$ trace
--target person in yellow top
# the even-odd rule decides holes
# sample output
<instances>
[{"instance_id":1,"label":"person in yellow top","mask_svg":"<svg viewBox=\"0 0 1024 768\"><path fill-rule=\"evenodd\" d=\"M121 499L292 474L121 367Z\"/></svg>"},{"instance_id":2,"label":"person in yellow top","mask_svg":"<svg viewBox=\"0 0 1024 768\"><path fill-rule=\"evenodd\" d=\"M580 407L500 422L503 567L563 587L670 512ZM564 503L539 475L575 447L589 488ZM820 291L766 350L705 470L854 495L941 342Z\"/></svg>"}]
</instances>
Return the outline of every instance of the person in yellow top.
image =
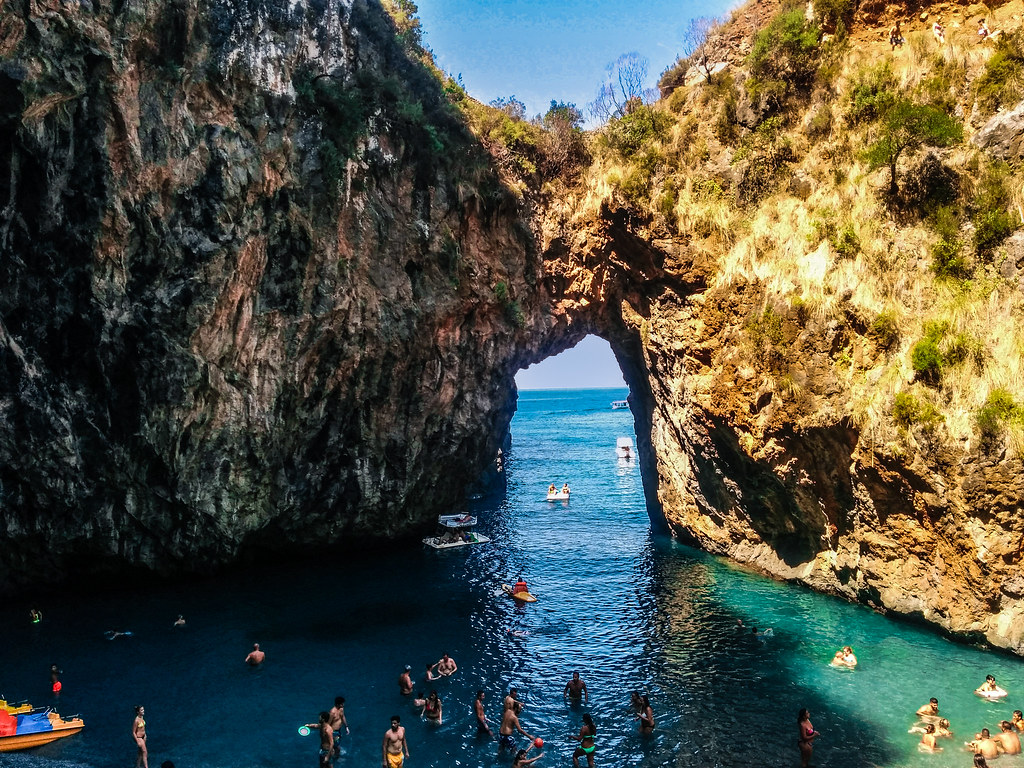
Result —
<instances>
[{"instance_id":1,"label":"person in yellow top","mask_svg":"<svg viewBox=\"0 0 1024 768\"><path fill-rule=\"evenodd\" d=\"M135 706L135 717L132 728L132 735L138 747L136 764L136 768L148 768L148 757L147 742L146 725L144 717L145 711L142 705Z\"/></svg>"}]
</instances>

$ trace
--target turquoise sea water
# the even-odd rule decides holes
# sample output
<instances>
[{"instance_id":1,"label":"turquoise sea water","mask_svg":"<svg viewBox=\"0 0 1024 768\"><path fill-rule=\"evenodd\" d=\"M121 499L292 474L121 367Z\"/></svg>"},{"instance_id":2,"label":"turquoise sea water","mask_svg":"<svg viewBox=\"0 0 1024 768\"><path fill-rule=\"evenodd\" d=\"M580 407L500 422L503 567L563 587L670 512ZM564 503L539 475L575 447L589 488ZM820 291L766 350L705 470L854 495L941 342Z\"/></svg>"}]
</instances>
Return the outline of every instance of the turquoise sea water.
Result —
<instances>
[{"instance_id":1,"label":"turquoise sea water","mask_svg":"<svg viewBox=\"0 0 1024 768\"><path fill-rule=\"evenodd\" d=\"M523 391L513 426L506 497L470 502L492 544L441 552L412 544L322 562L267 568L180 586L125 588L101 595L46 600L42 625L28 625L28 605L11 600L0 607L0 694L50 704L48 666L56 661L64 670L60 712L82 714L87 725L81 734L28 753L0 755L0 767L134 766L135 750L130 734L134 703L146 705L151 767L171 758L178 768L316 765L316 736L300 737L295 730L343 694L351 730L338 768L380 765L380 740L396 712L407 728L412 768L510 765L492 740L477 737L470 707L477 688L486 690L488 715L495 722L510 684L525 697L524 728L548 741L537 768L568 765L583 712L591 712L598 729L596 764L610 766L797 766L796 711L807 706L819 731L814 764L821 766L970 766L961 742L1024 707L1024 664L1013 657L956 644L918 627L757 575L650 533L637 466L615 460L615 439L632 433L631 414L609 408L626 390ZM404 663L418 674L446 651L460 664L454 678L434 684L444 702L444 725L425 723L395 684ZM919 754L913 712L932 695L956 732L941 754ZM653 737L640 737L626 704L633 688L650 694L658 725ZM539 602L521 608L498 591L522 572ZM991 672L1011 694L1002 704L983 701L970 693ZM590 704L566 704L561 691L575 669L590 688ZM838 671L826 665L835 650L848 642L861 660L857 671ZM546 485L568 481L573 490L570 502L546 502ZM254 641L268 652L261 669L248 669L242 660ZM773 629L773 637L758 641L737 628L737 620ZM996 766L1024 768L1024 758L1000 757ZM106 629L133 630L131 638L104 639ZM170 627L179 612L189 621L183 630Z\"/></svg>"}]
</instances>

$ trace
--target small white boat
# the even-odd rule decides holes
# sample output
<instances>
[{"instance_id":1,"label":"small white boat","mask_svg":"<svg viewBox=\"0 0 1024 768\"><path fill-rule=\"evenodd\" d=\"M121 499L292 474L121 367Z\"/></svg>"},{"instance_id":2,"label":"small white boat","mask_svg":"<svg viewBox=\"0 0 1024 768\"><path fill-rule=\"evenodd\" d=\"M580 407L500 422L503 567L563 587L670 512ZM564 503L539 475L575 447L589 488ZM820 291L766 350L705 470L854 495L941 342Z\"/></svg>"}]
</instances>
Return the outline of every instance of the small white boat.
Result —
<instances>
[{"instance_id":1,"label":"small white boat","mask_svg":"<svg viewBox=\"0 0 1024 768\"><path fill-rule=\"evenodd\" d=\"M635 459L636 453L631 437L618 437L616 445L616 455L620 460L629 461Z\"/></svg>"},{"instance_id":2,"label":"small white boat","mask_svg":"<svg viewBox=\"0 0 1024 768\"><path fill-rule=\"evenodd\" d=\"M561 490L563 491L548 492L546 498L547 501L567 501L570 497L570 490Z\"/></svg>"},{"instance_id":3,"label":"small white boat","mask_svg":"<svg viewBox=\"0 0 1024 768\"><path fill-rule=\"evenodd\" d=\"M611 402L611 409L628 409L629 405L627 400L615 400Z\"/></svg>"},{"instance_id":4,"label":"small white boat","mask_svg":"<svg viewBox=\"0 0 1024 768\"><path fill-rule=\"evenodd\" d=\"M439 531L436 535L423 539L424 544L436 549L443 549L459 547L489 542L490 538L471 530L478 522L476 517L464 513L464 515L443 515L438 518Z\"/></svg>"}]
</instances>

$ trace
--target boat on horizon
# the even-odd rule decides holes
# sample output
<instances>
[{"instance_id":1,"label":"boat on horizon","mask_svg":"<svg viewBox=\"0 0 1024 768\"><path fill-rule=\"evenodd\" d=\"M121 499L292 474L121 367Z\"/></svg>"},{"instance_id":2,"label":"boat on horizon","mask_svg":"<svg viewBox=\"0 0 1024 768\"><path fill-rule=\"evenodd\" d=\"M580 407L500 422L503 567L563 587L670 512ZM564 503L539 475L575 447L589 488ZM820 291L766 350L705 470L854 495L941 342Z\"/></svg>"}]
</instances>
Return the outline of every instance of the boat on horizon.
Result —
<instances>
[{"instance_id":1,"label":"boat on horizon","mask_svg":"<svg viewBox=\"0 0 1024 768\"><path fill-rule=\"evenodd\" d=\"M57 713L49 709L38 710L15 715L4 709L0 709L0 752L14 752L41 746L75 734L82 730L84 723L80 717L63 718Z\"/></svg>"},{"instance_id":2,"label":"boat on horizon","mask_svg":"<svg viewBox=\"0 0 1024 768\"><path fill-rule=\"evenodd\" d=\"M424 538L423 543L435 549L446 549L491 542L489 537L471 530L478 522L477 518L468 514L444 515L438 517L438 532L435 536Z\"/></svg>"},{"instance_id":3,"label":"boat on horizon","mask_svg":"<svg viewBox=\"0 0 1024 768\"><path fill-rule=\"evenodd\" d=\"M611 401L611 407L613 410L618 409L628 409L629 405L628 400L622 399L624 400L615 400Z\"/></svg>"}]
</instances>

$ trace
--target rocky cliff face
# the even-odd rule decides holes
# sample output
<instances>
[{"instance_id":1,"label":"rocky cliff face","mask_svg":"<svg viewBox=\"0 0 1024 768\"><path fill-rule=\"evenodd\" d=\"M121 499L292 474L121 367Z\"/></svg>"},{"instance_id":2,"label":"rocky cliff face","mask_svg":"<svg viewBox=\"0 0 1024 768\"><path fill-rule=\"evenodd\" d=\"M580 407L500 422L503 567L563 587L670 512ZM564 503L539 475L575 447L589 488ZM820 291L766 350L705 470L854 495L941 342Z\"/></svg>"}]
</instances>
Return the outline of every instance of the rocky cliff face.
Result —
<instances>
[{"instance_id":1,"label":"rocky cliff face","mask_svg":"<svg viewBox=\"0 0 1024 768\"><path fill-rule=\"evenodd\" d=\"M5 280L0 291L0 583L9 586L134 565L166 572L208 569L257 548L292 549L405 535L460 501L463 486L493 460L515 406L514 383L526 329L516 296L533 293L541 268L517 199L503 188L482 152L450 110L435 78L405 54L380 6L360 0L319 2L33 2L4 5L0 25L0 260Z\"/></svg>"},{"instance_id":2,"label":"rocky cliff face","mask_svg":"<svg viewBox=\"0 0 1024 768\"><path fill-rule=\"evenodd\" d=\"M900 455L853 416L835 358L876 354L865 324L851 304L845 318L824 319L779 305L763 283L722 279L715 257L611 207L583 216L565 200L532 207L503 186L486 156L452 113L436 81L404 52L381 8L365 0L300 4L279 0L6 3L0 16L0 347L0 583L8 586L136 566L163 572L206 570L263 548L278 551L387 539L416 531L460 500L463 488L493 460L514 410L514 372L596 333L610 340L631 390L644 483L652 518L698 545L776 574L1023 652L1024 583L1019 572L1024 532L1020 462L970 446L956 454L926 446Z\"/></svg>"},{"instance_id":3,"label":"rocky cliff face","mask_svg":"<svg viewBox=\"0 0 1024 768\"><path fill-rule=\"evenodd\" d=\"M600 227L570 231L553 224L545 234L547 267L580 290L578 296L561 295L573 305L593 295L586 285L596 272L613 276L597 295L609 297L616 318L600 331L612 341L631 387L645 469L655 471L658 483L646 482L650 508L661 508L672 531L685 541L780 577L901 615L924 620L962 637L1024 653L1024 581L1020 573L1024 532L1022 467L1020 460L983 446L963 446L959 453L929 442L928 434L918 433L916 450L902 454L872 429L859 427L852 415L850 388L833 361L841 354L860 360L879 352L852 303L845 318L816 319L774 297L765 283L723 282L715 258L626 217L603 211Z\"/></svg>"}]
</instances>

